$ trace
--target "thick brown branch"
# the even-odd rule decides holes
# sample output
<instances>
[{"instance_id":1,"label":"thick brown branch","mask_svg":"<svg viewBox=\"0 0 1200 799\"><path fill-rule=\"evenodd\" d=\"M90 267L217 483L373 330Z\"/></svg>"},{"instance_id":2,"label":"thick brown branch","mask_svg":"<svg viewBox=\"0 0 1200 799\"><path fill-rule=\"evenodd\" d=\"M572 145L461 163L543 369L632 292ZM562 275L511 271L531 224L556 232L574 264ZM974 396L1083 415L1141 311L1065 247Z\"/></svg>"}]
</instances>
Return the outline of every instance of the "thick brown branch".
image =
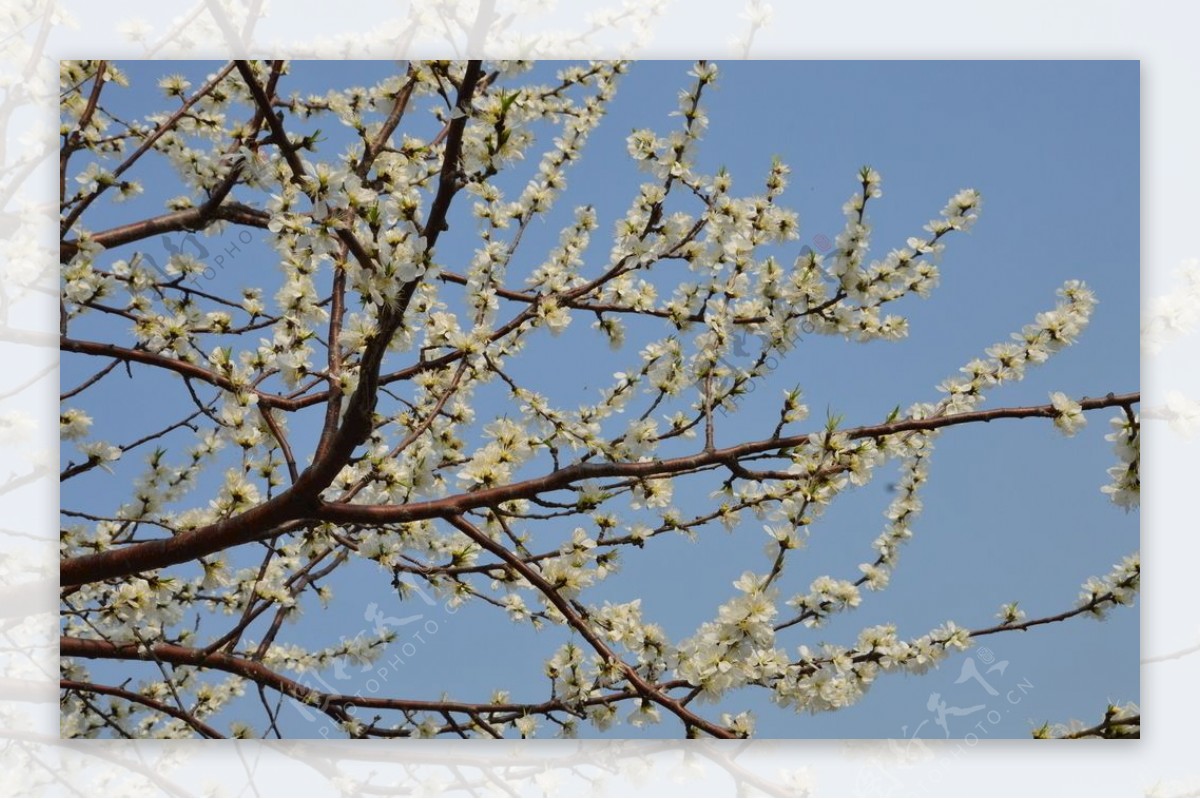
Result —
<instances>
[{"instance_id":1,"label":"thick brown branch","mask_svg":"<svg viewBox=\"0 0 1200 799\"><path fill-rule=\"evenodd\" d=\"M105 82L105 74L107 70L107 61L100 60L97 65L93 80L93 86L86 105L80 116L76 127L67 138L60 152L60 203L65 203L66 172L71 155L82 147L81 142L85 131L90 124L98 105L99 98Z\"/></svg>"},{"instance_id":2,"label":"thick brown branch","mask_svg":"<svg viewBox=\"0 0 1200 799\"><path fill-rule=\"evenodd\" d=\"M337 432L321 443L311 465L301 473L291 487L278 496L234 518L183 533L171 539L144 542L120 549L68 559L60 565L60 579L64 585L75 585L179 563L229 547L281 534L281 526L293 526L312 516L319 503L320 493L329 485L357 447L371 432L373 411L376 404L380 366L387 347L400 324L416 286L415 280L403 287L397 305L380 320L381 332L370 340L360 362L360 378ZM442 178L428 219L427 243L431 249L444 225L451 200L458 189L457 162L474 88L481 73L481 61L471 61L465 71L456 106L464 113L452 121L444 158L453 165L442 170ZM238 67L260 106L267 112L269 122L299 181L304 171L288 143L280 121L270 111L271 103L246 62L238 62ZM363 246L346 230L338 233L356 257ZM132 349L119 353L103 344L97 354L132 357ZM145 361L172 368L165 362L180 363L147 353ZM221 385L222 378L200 368L199 376ZM371 268L369 257L362 266Z\"/></svg>"},{"instance_id":3,"label":"thick brown branch","mask_svg":"<svg viewBox=\"0 0 1200 799\"><path fill-rule=\"evenodd\" d=\"M193 105L211 92L233 70L233 62L229 63L187 100L169 117L160 124L126 160L113 170L112 174L115 179L120 176L148 151L161 136L174 127ZM94 201L112 184L102 183L93 191L84 197L70 212L61 223L61 235L64 235Z\"/></svg>"},{"instance_id":4,"label":"thick brown branch","mask_svg":"<svg viewBox=\"0 0 1200 799\"><path fill-rule=\"evenodd\" d=\"M612 477L661 477L690 471L707 466L726 464L748 456L771 451L781 451L805 444L811 438L809 433L783 438L761 440L670 459L619 463L578 463L537 478L425 502L394 506L343 505L327 504L319 512L320 518L337 523L360 523L377 524L412 521L454 514L559 490L582 480ZM1057 413L1051 404L1039 406L1001 408L923 419L910 419L884 424L849 429L844 431L851 439L880 438L899 433L918 430L930 431L965 424L996 420L1038 417L1051 418ZM1138 392L1081 400L1081 406L1085 411L1126 405L1140 401Z\"/></svg>"},{"instance_id":5,"label":"thick brown branch","mask_svg":"<svg viewBox=\"0 0 1200 799\"><path fill-rule=\"evenodd\" d=\"M195 231L200 230L217 221L229 221L244 225L265 228L270 218L265 212L240 203L226 202L218 206L193 208L152 217L89 235L88 240L108 249L142 240L156 235L184 230ZM79 244L78 240L65 240L60 243L60 260L64 263L68 262L78 250Z\"/></svg>"},{"instance_id":6,"label":"thick brown branch","mask_svg":"<svg viewBox=\"0 0 1200 799\"><path fill-rule=\"evenodd\" d=\"M480 713L484 714L505 713L515 717L524 714L542 714L557 710L569 712L573 709L559 699L538 703L506 703L423 700L329 693L318 691L277 673L259 662L222 653L207 653L203 650L166 643L152 644L149 652L143 647L67 636L60 639L60 656L97 659L152 661L156 658L164 663L212 669L240 676L257 684L272 689L315 708L339 720L350 719L346 708L366 708L418 712ZM636 697L637 693L631 690L613 692L585 700L584 706L607 704ZM648 686L659 693L688 686L684 681L674 680Z\"/></svg>"},{"instance_id":7,"label":"thick brown branch","mask_svg":"<svg viewBox=\"0 0 1200 799\"><path fill-rule=\"evenodd\" d=\"M59 342L61 351L117 358L122 361L141 363L177 373L185 377L196 379L228 391L251 390L235 383L225 376L189 362L143 350L127 348L112 344L62 337ZM281 396L255 390L260 405L285 410L294 410L298 407L295 401Z\"/></svg>"},{"instance_id":8,"label":"thick brown branch","mask_svg":"<svg viewBox=\"0 0 1200 799\"><path fill-rule=\"evenodd\" d=\"M226 737L214 728L201 721L194 716L170 705L149 697L117 687L60 678L60 688L65 690L106 695L123 699L149 708L157 712L171 716L182 721L206 738L213 739L221 739Z\"/></svg>"},{"instance_id":9,"label":"thick brown branch","mask_svg":"<svg viewBox=\"0 0 1200 799\"><path fill-rule=\"evenodd\" d=\"M510 566L543 594L545 598L559 610L572 628L576 630L602 658L618 667L640 696L661 706L680 719L690 729L699 729L717 738L732 738L737 737L728 730L693 713L677 700L673 699L656 689L632 667L626 663L594 632L590 626L546 579L536 570L460 516L449 516L448 521L480 546L487 550Z\"/></svg>"},{"instance_id":10,"label":"thick brown branch","mask_svg":"<svg viewBox=\"0 0 1200 799\"><path fill-rule=\"evenodd\" d=\"M268 538L298 527L303 520L314 518L335 523L386 524L441 518L557 490L586 479L609 477L660 477L727 463L748 456L800 446L809 440L809 435L762 440L671 459L618 463L576 463L537 478L428 501L393 506L382 505L320 504L319 493L329 484L356 443L357 432L348 433L345 425L339 433L339 456L317 461L303 473L292 487L275 498L236 517L182 533L170 539L144 542L100 553L69 558L60 563L61 585L87 583L180 563L230 547ZM1051 418L1057 413L1052 405L993 409L925 419L912 419L845 430L850 439L879 438L907 431L930 430L998 419ZM1083 410L1128 406L1141 400L1138 392L1080 401Z\"/></svg>"}]
</instances>

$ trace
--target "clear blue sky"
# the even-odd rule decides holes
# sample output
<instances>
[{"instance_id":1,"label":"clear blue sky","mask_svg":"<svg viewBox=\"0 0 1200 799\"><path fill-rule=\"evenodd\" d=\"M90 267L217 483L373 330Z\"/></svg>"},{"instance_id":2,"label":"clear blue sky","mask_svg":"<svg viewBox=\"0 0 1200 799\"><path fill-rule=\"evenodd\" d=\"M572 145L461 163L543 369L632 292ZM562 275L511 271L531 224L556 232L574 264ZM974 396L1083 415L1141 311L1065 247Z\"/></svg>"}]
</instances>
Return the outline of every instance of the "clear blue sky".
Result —
<instances>
[{"instance_id":1,"label":"clear blue sky","mask_svg":"<svg viewBox=\"0 0 1200 799\"><path fill-rule=\"evenodd\" d=\"M698 157L701 172L728 166L737 192L756 193L775 154L794 170L782 201L800 214L801 238L786 256L838 234L858 167L868 163L883 174L883 197L870 203L874 257L904 244L962 187L983 192L984 212L972 233L949 237L940 287L929 300L902 302L912 332L904 342L863 345L807 336L775 377L760 382L739 413L719 420L718 444L769 435L783 387L801 383L817 426L829 407L852 425L879 421L897 404L937 400L936 384L1056 303L1055 289L1072 277L1086 280L1101 301L1082 340L1018 383L991 392L987 407L1045 403L1050 390L1081 397L1138 387L1139 209L1139 68L1137 62L945 62L722 62L718 88L704 97L711 123ZM862 608L817 631L791 629L782 644L851 643L862 626L892 621L910 638L950 619L970 628L989 626L1001 603L1018 600L1033 618L1071 608L1081 583L1137 548L1138 516L1117 510L1099 491L1111 463L1106 412L1097 412L1080 435L1066 440L1046 421L1006 421L951 429L938 440L923 510L887 591L865 594ZM956 684L963 656L920 678L885 674L858 706L813 717L772 708L764 690L736 693L721 709L753 709L762 737L905 737L942 737L925 703L933 691L951 706L987 708L948 722L956 739L982 720L981 737L1025 737L1040 722L1098 718L1106 702L1138 699L1138 609L1118 609L1104 624L1085 619L980 640L1007 669L988 676L1001 695L991 698L974 682ZM455 614L419 607L439 625L380 693L479 700L504 687L516 701L545 698L541 663L565 636L559 629L535 634L512 625L494 609L469 607ZM730 583L746 570L766 571L761 523L749 515L737 530L707 529L696 543L665 537L623 558L623 571L583 598L596 603L642 598L646 618L662 623L676 641L690 634L735 592ZM632 128L674 129L677 91L689 84L687 62L639 62L632 67L550 221L534 229L524 247L529 259L551 246L574 205L593 203L601 217L586 268L594 272L608 255L604 238L643 178L625 155L624 140ZM513 366L510 373L564 407L595 400L612 373L635 364L638 346L662 329L631 327L627 349L611 354L581 319L561 339L539 338ZM843 496L814 529L808 548L790 564L785 597L821 574L853 578L882 527L889 478L885 475ZM115 443L132 440L187 399L180 382L135 371L141 402L130 414L127 378L111 374L82 404L97 420L92 432ZM368 563L333 583L339 598L327 613L315 606L279 640L314 645L363 628L362 610L388 582ZM182 72L198 86L214 64L125 63L135 88L115 94L112 109L136 117L164 107L154 84L163 73ZM387 62L296 64L281 86L308 94L351 84L368 85L397 67ZM96 210L93 228L156 212L164 198L184 193L158 159L133 170L148 190L136 203ZM63 506L110 510L142 462L133 456L110 476L97 473L64 484ZM241 285L266 285L268 300L277 276L266 248L255 244L226 259L212 286L233 294ZM679 508L707 507L715 480L689 480L675 495ZM330 137L322 157L338 154L347 138L332 122L288 123L299 131L319 127ZM473 240L449 234L439 247L439 261L460 264ZM61 375L66 389L87 375L82 357L65 355ZM626 725L609 734L676 737L680 727L670 721L642 732ZM506 411L497 392L482 392L476 409L482 418ZM318 736L317 728L285 713L285 732L296 737ZM237 239L232 230L201 242L214 256ZM108 325L88 322L72 334L99 338ZM330 683L351 694L366 680L351 669L354 681ZM1017 705L1004 698L1020 682L1029 685ZM461 215L450 234L470 229Z\"/></svg>"}]
</instances>

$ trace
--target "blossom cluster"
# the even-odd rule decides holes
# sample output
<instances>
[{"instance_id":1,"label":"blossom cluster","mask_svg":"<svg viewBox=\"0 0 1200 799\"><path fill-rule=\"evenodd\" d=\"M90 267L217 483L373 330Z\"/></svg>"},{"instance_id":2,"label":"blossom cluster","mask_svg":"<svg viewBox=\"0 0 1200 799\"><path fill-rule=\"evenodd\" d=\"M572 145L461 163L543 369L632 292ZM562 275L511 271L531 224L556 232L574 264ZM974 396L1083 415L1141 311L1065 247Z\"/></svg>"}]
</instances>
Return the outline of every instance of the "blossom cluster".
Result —
<instances>
[{"instance_id":1,"label":"blossom cluster","mask_svg":"<svg viewBox=\"0 0 1200 799\"><path fill-rule=\"evenodd\" d=\"M644 177L615 221L588 203L562 209L573 174L629 67L622 61L567 66L536 83L526 62L416 62L372 85L303 96L285 93L290 67L282 62L237 62L201 81L168 74L156 86L173 108L126 123L89 107L84 87L127 84L118 67L85 61L62 65L63 136L92 157L83 167L64 156L63 349L116 359L75 393L86 391L116 366L169 372L189 404L187 417L122 445L92 437L107 424L97 407L73 396L60 413L60 434L81 453L63 471L64 480L125 480L112 507L70 513L60 542L69 560L225 536L246 544L66 590L63 635L136 648L158 643L241 659L247 673L317 677L376 666L398 634L383 623L356 634L291 635L288 625L335 603L334 571L386 574L388 603L436 598L452 610L469 603L535 629L569 629L543 664L551 699L519 703L499 689L488 702L447 702L443 713L395 704L370 723L315 689L304 696L350 736L409 736L574 734L577 723L650 725L674 716L691 732L749 737L756 719L735 708L711 722L689 707L761 689L779 706L803 712L831 711L856 703L883 672L922 673L970 644L971 632L951 622L911 639L891 623L869 627L848 644L814 644L804 635L866 605L894 579L902 546L914 536L941 421L980 410L987 394L1078 340L1097 301L1082 281L1066 282L1057 305L937 386L941 398L897 409L880 425L849 429L835 413L807 432L806 387L789 388L761 438L725 447L722 419L809 334L857 342L901 340L910 328L897 303L935 291L948 241L974 227L983 204L979 191L958 190L919 234L872 260L872 219L883 193L879 170L859 169L832 251L792 256L801 220L785 203L792 168L777 157L753 185L701 170L706 98L721 77L715 64L697 63L666 130L640 125L625 139L626 153ZM601 599L603 585L629 558L674 536L696 543L718 524L737 537L752 529L763 558L733 583L734 593L680 640L652 618L642 598ZM146 225L212 233L253 230L245 257L278 267L274 291L209 273L202 257L174 251L160 269L128 230L95 230L91 207L145 193L128 174L141 146L175 169L181 187L160 200L168 213ZM113 700L107 718L72 691L64 702L64 734L87 736L116 728L144 735L181 736L196 729L160 707L185 700L196 725L239 703L244 680L186 664L137 684L146 706ZM800 573L806 547L833 503L876 479L889 464L897 468L881 528L853 574ZM614 350L619 368L576 406L558 401L554 375L525 364L556 336L573 346L590 335ZM1126 508L1138 502L1137 414L1125 413L1110 436L1120 460L1105 491ZM1123 564L1112 575L1088 582L1081 606L1096 614L1133 596L1137 565ZM1081 402L1057 391L1039 414L1070 436L1086 423ZM707 507L676 486L718 476ZM67 657L63 674L84 683L95 675ZM1014 602L1000 611L1005 626L1024 619Z\"/></svg>"},{"instance_id":2,"label":"blossom cluster","mask_svg":"<svg viewBox=\"0 0 1200 799\"><path fill-rule=\"evenodd\" d=\"M1127 510L1135 508L1140 504L1140 422L1136 413L1128 412L1109 420L1113 430L1104 438L1113 443L1113 449L1118 459L1118 463L1107 470L1112 481L1101 489L1117 505Z\"/></svg>"}]
</instances>

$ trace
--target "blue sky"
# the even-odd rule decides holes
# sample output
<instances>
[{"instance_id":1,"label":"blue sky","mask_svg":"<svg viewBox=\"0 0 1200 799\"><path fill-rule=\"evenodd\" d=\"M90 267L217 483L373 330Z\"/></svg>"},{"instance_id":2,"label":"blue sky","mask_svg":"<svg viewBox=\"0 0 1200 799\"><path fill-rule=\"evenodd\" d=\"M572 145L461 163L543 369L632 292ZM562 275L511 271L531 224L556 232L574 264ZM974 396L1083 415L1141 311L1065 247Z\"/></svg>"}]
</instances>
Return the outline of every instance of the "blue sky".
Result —
<instances>
[{"instance_id":1,"label":"blue sky","mask_svg":"<svg viewBox=\"0 0 1200 799\"><path fill-rule=\"evenodd\" d=\"M1139 155L1138 62L774 62L722 63L717 89L704 97L711 123L697 157L701 172L728 167L737 192L757 192L775 154L793 168L782 202L800 214L801 237L789 253L836 237L858 167L869 163L883 175L883 197L870 203L874 257L903 244L961 188L974 187L985 197L981 220L968 235L949 238L940 287L929 300L902 302L911 333L903 342L862 345L808 335L773 377L760 381L738 412L718 421L718 443L764 437L785 386L802 385L816 425L829 407L852 425L879 421L895 406L937 399L936 384L1056 303L1054 290L1070 278L1084 279L1101 301L1082 340L1018 383L992 392L987 406L1042 404L1055 389L1076 397L1135 390L1138 384ZM988 626L1001 603L1018 600L1033 618L1073 607L1080 583L1137 548L1138 516L1115 509L1099 491L1111 463L1106 412L1097 412L1078 436L1065 440L1048 421L1000 421L950 430L938 440L922 514L887 591L865 596L862 608L817 631L791 629L786 646L851 641L862 626L893 621L911 638L951 618L966 627ZM980 737L1023 737L1040 722L1098 718L1106 702L1138 699L1138 610L1122 609L1101 624L1086 619L983 639L969 653L985 671L988 659L1009 665L987 676L1000 695L987 694L974 680L956 684L965 656L922 678L884 675L861 703L844 711L812 717L772 708L763 692L745 691L720 707L756 711L760 737L906 737L941 737L926 703L933 691L954 707L986 707L947 723L956 738L981 721ZM480 699L503 687L519 700L544 698L540 664L564 637L557 629L535 634L512 625L493 609L468 607L452 615L440 607L418 607L438 628L399 665L384 693ZM764 570L762 524L749 515L733 533L708 528L695 543L667 537L623 560L623 570L586 600L642 598L646 617L662 624L676 641L689 634L735 592L729 584L747 569ZM684 61L634 63L555 212L524 244L530 258L553 244L573 205L593 203L601 219L587 266L598 269L609 249L603 239L643 179L625 154L624 140L632 128L673 129L677 91L690 83ZM626 350L611 354L582 321L561 339L538 338L510 373L567 408L596 397L613 372L634 364L640 342L633 324ZM889 479L886 475L842 497L815 528L807 549L790 566L788 588L801 591L818 574L853 577L882 526ZM135 379L141 399L133 415L125 376L113 374L82 404L96 419L95 434L116 442L131 440L186 399L179 382L140 371ZM327 615L314 605L286 641L323 644L364 627L363 610L387 581L371 564L359 564L335 584L339 599ZM296 64L282 86L308 94L350 84L368 85L397 67L387 62ZM163 106L154 85L161 74L182 71L198 85L214 64L125 63L134 88L117 94L112 108L136 117ZM91 225L113 224L181 192L159 158L134 170L148 191L136 204L98 208ZM226 291L275 281L268 249L256 243L228 256L211 285ZM107 475L97 473L64 484L63 506L104 507L137 470L139 458ZM690 480L676 493L678 507L707 506L714 480ZM439 260L452 264L468 255L471 238L449 235L439 247ZM320 128L331 138L322 157L333 157L347 141L335 123L292 124L292 130ZM68 354L63 361L63 389L86 377L88 363ZM480 417L506 411L498 393L480 392L477 410ZM213 258L236 242L236 230L201 241ZM618 734L676 736L678 724L645 730L622 726ZM284 729L298 738L320 734L296 714ZM88 322L73 334L98 338L107 326ZM471 229L465 216L452 220L451 233Z\"/></svg>"}]
</instances>

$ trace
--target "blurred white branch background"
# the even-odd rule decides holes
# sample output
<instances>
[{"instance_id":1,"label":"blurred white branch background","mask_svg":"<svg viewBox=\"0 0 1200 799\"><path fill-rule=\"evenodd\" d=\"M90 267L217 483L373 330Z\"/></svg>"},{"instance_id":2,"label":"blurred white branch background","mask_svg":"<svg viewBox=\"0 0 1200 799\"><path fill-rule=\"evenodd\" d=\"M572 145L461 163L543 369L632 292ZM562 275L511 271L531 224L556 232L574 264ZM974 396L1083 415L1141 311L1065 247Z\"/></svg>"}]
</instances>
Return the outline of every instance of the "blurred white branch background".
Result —
<instances>
[{"instance_id":1,"label":"blurred white branch background","mask_svg":"<svg viewBox=\"0 0 1200 799\"><path fill-rule=\"evenodd\" d=\"M174 4L147 2L100 3L8 0L0 5L0 364L0 756L0 795L263 795L396 793L778 795L969 795L980 791L1016 795L1197 795L1200 775L1193 756L1200 641L1194 497L1200 382L1196 368L1200 319L1200 242L1196 242L1197 196L1200 49L1195 48L1196 7L1178 3L1077 0L960 4L866 0L852 4L715 0L506 0L331 3L212 0ZM1143 78L1143 315L1144 479L1143 691L1144 740L1136 744L948 741L684 743L529 741L457 745L451 742L230 742L219 747L198 742L58 741L56 607L57 292L55 181L59 58L340 58L581 57L659 58L1140 58Z\"/></svg>"}]
</instances>

